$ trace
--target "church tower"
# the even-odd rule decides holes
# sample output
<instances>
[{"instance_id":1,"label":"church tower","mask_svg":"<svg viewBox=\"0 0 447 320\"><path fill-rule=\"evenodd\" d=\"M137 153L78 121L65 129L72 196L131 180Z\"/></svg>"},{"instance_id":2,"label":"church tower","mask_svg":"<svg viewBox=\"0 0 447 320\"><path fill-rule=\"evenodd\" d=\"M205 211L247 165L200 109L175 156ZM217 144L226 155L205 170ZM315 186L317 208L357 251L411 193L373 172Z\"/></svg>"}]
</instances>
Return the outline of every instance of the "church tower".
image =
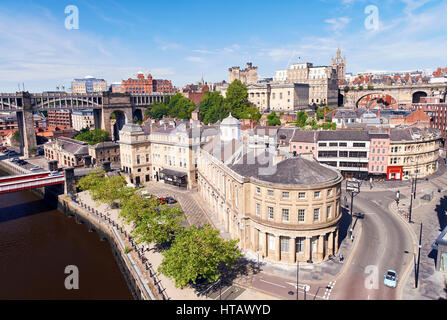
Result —
<instances>
[{"instance_id":1,"label":"church tower","mask_svg":"<svg viewBox=\"0 0 447 320\"><path fill-rule=\"evenodd\" d=\"M332 68L336 70L337 75L337 79L340 81L345 79L346 71L346 57L341 58L341 52L340 48L338 48L336 58L332 58L331 61Z\"/></svg>"}]
</instances>

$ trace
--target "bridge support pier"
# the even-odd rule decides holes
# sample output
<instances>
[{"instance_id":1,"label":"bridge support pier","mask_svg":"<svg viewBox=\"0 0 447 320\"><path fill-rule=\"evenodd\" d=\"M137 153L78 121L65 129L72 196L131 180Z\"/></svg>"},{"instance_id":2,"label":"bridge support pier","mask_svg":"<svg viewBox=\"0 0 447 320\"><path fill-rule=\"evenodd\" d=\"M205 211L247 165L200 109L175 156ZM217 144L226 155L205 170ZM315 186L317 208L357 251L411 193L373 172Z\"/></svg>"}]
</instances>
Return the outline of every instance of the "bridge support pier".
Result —
<instances>
[{"instance_id":1,"label":"bridge support pier","mask_svg":"<svg viewBox=\"0 0 447 320\"><path fill-rule=\"evenodd\" d=\"M93 109L94 123L95 130L96 129L105 129L102 126L102 109Z\"/></svg>"},{"instance_id":2,"label":"bridge support pier","mask_svg":"<svg viewBox=\"0 0 447 320\"><path fill-rule=\"evenodd\" d=\"M20 139L20 149L23 153L25 158L28 158L36 156L38 152L37 147L37 143L35 131L34 127L33 114L31 107L30 100L25 98L24 96L24 111L17 111L17 117ZM26 103L28 100L29 103Z\"/></svg>"},{"instance_id":3,"label":"bridge support pier","mask_svg":"<svg viewBox=\"0 0 447 320\"><path fill-rule=\"evenodd\" d=\"M76 181L74 173L74 167L64 168L65 176L64 193L67 194L72 193L70 194L75 194L76 192Z\"/></svg>"}]
</instances>

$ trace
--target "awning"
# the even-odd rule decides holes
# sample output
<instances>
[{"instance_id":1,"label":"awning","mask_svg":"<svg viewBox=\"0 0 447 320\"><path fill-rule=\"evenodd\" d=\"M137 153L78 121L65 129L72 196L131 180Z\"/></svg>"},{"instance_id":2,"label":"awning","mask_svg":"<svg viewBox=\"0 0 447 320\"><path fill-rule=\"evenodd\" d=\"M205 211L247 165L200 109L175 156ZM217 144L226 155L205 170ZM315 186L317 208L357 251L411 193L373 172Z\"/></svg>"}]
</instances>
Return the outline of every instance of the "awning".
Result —
<instances>
[{"instance_id":1,"label":"awning","mask_svg":"<svg viewBox=\"0 0 447 320\"><path fill-rule=\"evenodd\" d=\"M160 171L162 172L161 173L168 176L172 176L181 178L187 176L187 173L177 171L168 169L164 169Z\"/></svg>"}]
</instances>

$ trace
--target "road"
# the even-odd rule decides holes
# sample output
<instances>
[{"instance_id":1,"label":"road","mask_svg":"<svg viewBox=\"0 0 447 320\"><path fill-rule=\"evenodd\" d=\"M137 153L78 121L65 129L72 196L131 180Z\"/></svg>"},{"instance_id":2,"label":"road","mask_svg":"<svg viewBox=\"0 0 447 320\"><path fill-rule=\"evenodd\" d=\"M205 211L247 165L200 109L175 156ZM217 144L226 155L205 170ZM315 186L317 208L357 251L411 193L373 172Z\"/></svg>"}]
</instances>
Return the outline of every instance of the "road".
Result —
<instances>
[{"instance_id":1,"label":"road","mask_svg":"<svg viewBox=\"0 0 447 320\"><path fill-rule=\"evenodd\" d=\"M413 243L409 233L398 217L388 211L388 204L393 200L394 194L389 192L365 192L358 195L354 201L354 212L366 213L363 222L362 235L353 259L343 274L338 278L331 295L331 299L342 300L392 300L397 299L397 290L384 286L383 281L384 275L389 268L397 271L400 282L409 264L413 262Z\"/></svg>"}]
</instances>

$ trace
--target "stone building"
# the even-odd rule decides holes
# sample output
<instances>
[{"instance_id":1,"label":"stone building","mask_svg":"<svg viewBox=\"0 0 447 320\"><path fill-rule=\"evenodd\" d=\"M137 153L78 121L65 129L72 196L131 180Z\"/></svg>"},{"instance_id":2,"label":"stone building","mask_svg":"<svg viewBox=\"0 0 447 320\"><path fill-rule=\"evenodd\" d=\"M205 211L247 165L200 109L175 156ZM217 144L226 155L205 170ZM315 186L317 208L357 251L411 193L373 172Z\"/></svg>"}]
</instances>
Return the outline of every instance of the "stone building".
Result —
<instances>
[{"instance_id":1,"label":"stone building","mask_svg":"<svg viewBox=\"0 0 447 320\"><path fill-rule=\"evenodd\" d=\"M65 137L60 137L55 140L47 143L44 146L44 155L46 160L51 161L58 161L58 167L79 167L84 165L84 160L85 156L89 156L89 147L88 143Z\"/></svg>"},{"instance_id":2,"label":"stone building","mask_svg":"<svg viewBox=\"0 0 447 320\"><path fill-rule=\"evenodd\" d=\"M90 145L88 148L89 155L91 156L92 165L97 165L99 166L106 161L109 162L112 168L120 168L120 149L119 144L111 141L107 141L105 142L99 143L95 145Z\"/></svg>"},{"instance_id":3,"label":"stone building","mask_svg":"<svg viewBox=\"0 0 447 320\"><path fill-rule=\"evenodd\" d=\"M72 126L74 130L80 131L85 128L90 129L95 127L93 111L92 109L89 110L74 110L72 113Z\"/></svg>"},{"instance_id":4,"label":"stone building","mask_svg":"<svg viewBox=\"0 0 447 320\"><path fill-rule=\"evenodd\" d=\"M137 124L125 124L119 134L120 135L119 146L121 169L127 181L133 184L138 185L151 181L151 153L150 130L150 126L141 126Z\"/></svg>"},{"instance_id":5,"label":"stone building","mask_svg":"<svg viewBox=\"0 0 447 320\"><path fill-rule=\"evenodd\" d=\"M338 252L338 225L341 217L340 200L342 176L335 170L319 164L310 157L303 156L286 159L276 154L268 152L255 153L240 141L240 123L233 118L222 120L219 135L214 138L201 149L198 171L198 192L216 215L223 226L224 232L228 232L233 239L240 239L239 244L242 250L254 257L259 253L265 261L283 264L294 264L298 261L322 262Z\"/></svg>"},{"instance_id":6,"label":"stone building","mask_svg":"<svg viewBox=\"0 0 447 320\"><path fill-rule=\"evenodd\" d=\"M252 63L250 62L246 64L246 69L241 70L240 67L236 66L229 69L229 81L230 85L236 79L242 82L243 84L256 83L258 82L258 67L253 67Z\"/></svg>"},{"instance_id":7,"label":"stone building","mask_svg":"<svg viewBox=\"0 0 447 320\"><path fill-rule=\"evenodd\" d=\"M274 111L280 111L291 112L304 109L308 106L309 86L305 84L293 83L274 83L270 84L266 83L259 83L255 84L251 84L247 85L248 101L258 108L260 112L273 110Z\"/></svg>"}]
</instances>

